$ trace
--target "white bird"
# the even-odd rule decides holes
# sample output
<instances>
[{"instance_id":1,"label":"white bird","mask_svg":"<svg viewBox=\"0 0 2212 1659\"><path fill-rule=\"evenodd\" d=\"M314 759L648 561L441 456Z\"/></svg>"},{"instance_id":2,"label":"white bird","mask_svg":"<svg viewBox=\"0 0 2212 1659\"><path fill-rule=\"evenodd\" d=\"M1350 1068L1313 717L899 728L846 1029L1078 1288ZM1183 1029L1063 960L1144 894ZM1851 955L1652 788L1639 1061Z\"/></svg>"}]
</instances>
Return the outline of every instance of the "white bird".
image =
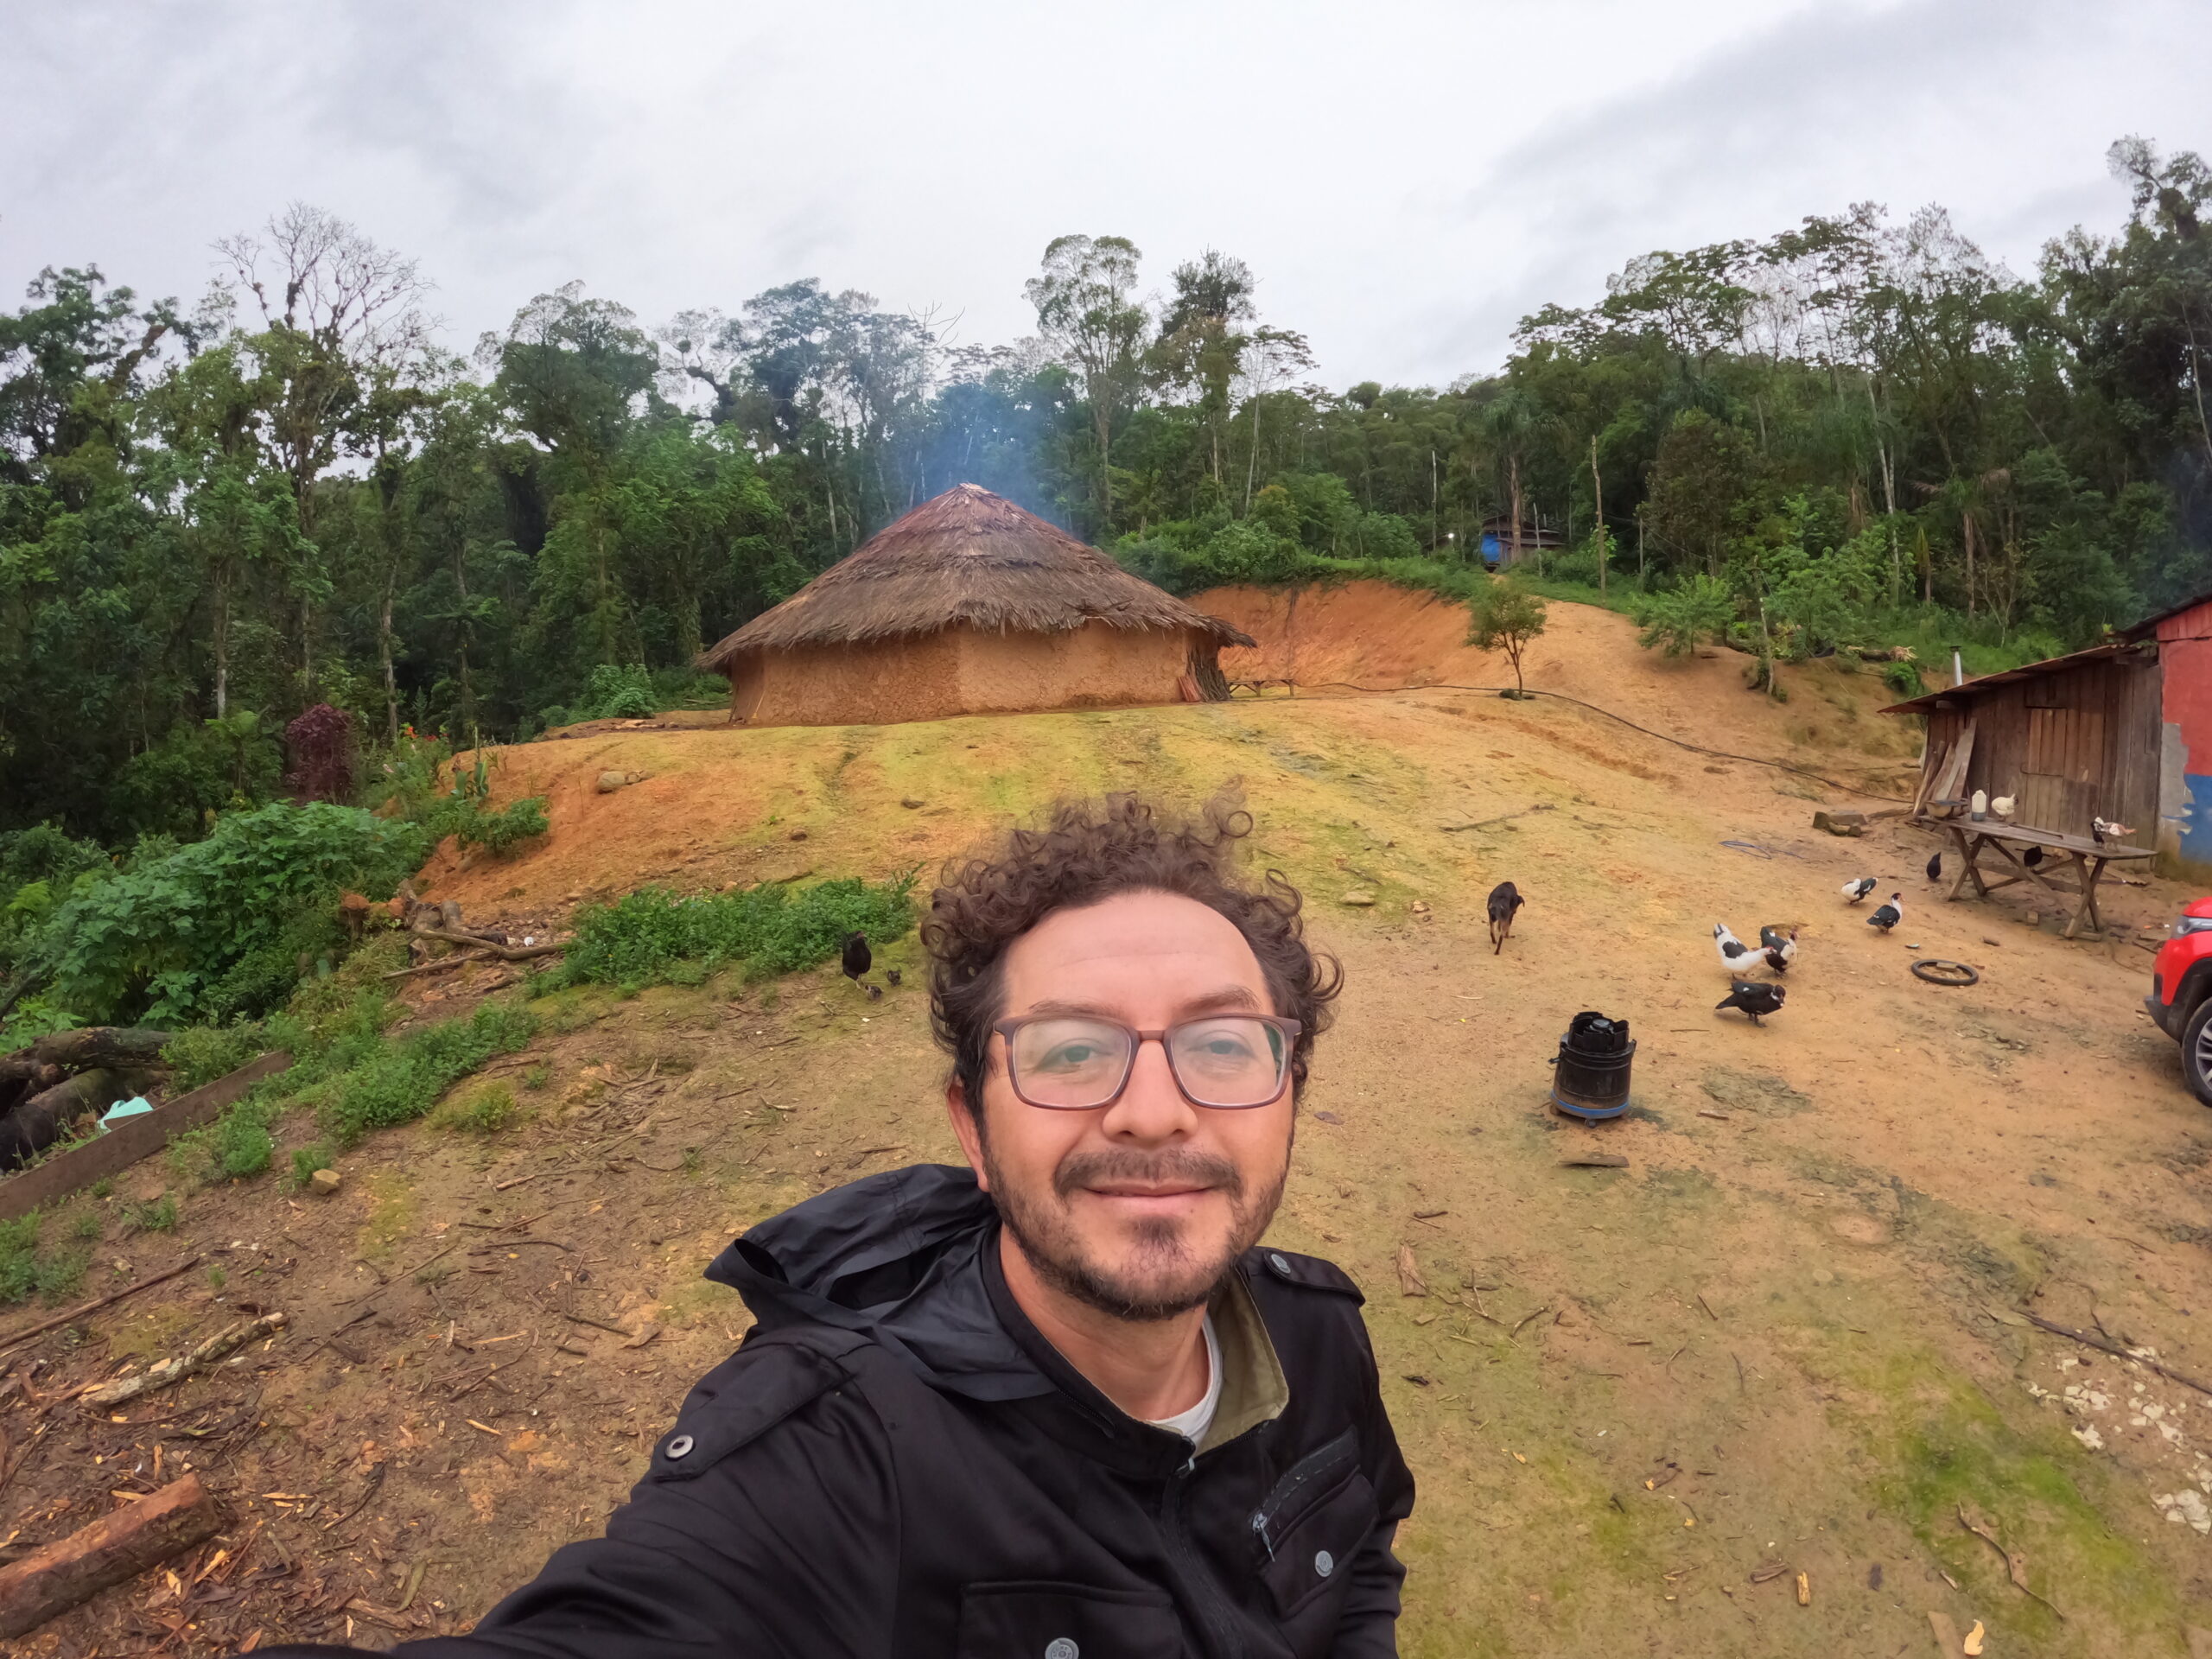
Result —
<instances>
[{"instance_id":1,"label":"white bird","mask_svg":"<svg viewBox=\"0 0 2212 1659\"><path fill-rule=\"evenodd\" d=\"M1873 912L1866 919L1867 925L1874 926L1886 933L1895 927L1902 919L1901 893L1893 893L1888 901Z\"/></svg>"},{"instance_id":2,"label":"white bird","mask_svg":"<svg viewBox=\"0 0 2212 1659\"><path fill-rule=\"evenodd\" d=\"M1762 926L1760 936L1762 950L1767 966L1777 975L1786 973L1798 950L1798 932L1794 928L1785 934L1778 926Z\"/></svg>"},{"instance_id":3,"label":"white bird","mask_svg":"<svg viewBox=\"0 0 2212 1659\"><path fill-rule=\"evenodd\" d=\"M2132 827L2099 817L2093 817L2092 826L2093 838L2101 845L2107 840L2119 840L2133 835L2134 831Z\"/></svg>"},{"instance_id":4,"label":"white bird","mask_svg":"<svg viewBox=\"0 0 2212 1659\"><path fill-rule=\"evenodd\" d=\"M2016 797L1993 798L1989 804L1989 810L2001 820L2008 821L2012 817L2016 804Z\"/></svg>"},{"instance_id":5,"label":"white bird","mask_svg":"<svg viewBox=\"0 0 2212 1659\"><path fill-rule=\"evenodd\" d=\"M1849 904L1856 905L1867 898L1877 886L1877 877L1870 875L1847 881L1839 890Z\"/></svg>"},{"instance_id":6,"label":"white bird","mask_svg":"<svg viewBox=\"0 0 2212 1659\"><path fill-rule=\"evenodd\" d=\"M1722 966L1733 976L1750 969L1763 953L1754 950L1738 939L1725 924L1714 924L1713 938L1717 953Z\"/></svg>"}]
</instances>

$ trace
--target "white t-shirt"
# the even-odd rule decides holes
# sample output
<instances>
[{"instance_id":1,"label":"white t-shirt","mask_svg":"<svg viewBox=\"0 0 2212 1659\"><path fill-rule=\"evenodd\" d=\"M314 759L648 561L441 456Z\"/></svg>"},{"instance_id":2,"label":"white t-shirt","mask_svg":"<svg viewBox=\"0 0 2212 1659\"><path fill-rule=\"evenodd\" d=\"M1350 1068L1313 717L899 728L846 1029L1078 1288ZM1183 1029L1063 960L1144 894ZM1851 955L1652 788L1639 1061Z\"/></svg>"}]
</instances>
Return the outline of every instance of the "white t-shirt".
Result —
<instances>
[{"instance_id":1,"label":"white t-shirt","mask_svg":"<svg viewBox=\"0 0 2212 1659\"><path fill-rule=\"evenodd\" d=\"M1194 1447L1203 1442L1217 1411L1222 1390L1222 1364L1219 1345L1211 1313L1204 1316L1203 1329L1209 1373L1208 1387L1202 1399L1188 1410L1165 1420L1149 1420L1151 1426L1184 1435Z\"/></svg>"}]
</instances>

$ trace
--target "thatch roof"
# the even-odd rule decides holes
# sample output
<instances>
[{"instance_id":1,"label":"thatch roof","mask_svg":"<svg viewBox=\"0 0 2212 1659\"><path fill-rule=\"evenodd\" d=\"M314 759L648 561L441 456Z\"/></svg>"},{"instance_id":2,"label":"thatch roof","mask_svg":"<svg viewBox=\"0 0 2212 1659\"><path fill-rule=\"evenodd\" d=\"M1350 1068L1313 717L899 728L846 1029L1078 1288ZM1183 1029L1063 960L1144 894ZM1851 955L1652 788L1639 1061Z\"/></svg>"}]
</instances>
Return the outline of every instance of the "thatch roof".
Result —
<instances>
[{"instance_id":1,"label":"thatch roof","mask_svg":"<svg viewBox=\"0 0 2212 1659\"><path fill-rule=\"evenodd\" d=\"M1192 630L1224 645L1252 645L1251 638L1125 570L1110 557L992 492L963 483L912 510L779 606L749 622L700 655L701 667L725 673L743 652L817 645L847 645L932 632L960 624L991 632L1065 632L1093 622L1133 630Z\"/></svg>"}]
</instances>

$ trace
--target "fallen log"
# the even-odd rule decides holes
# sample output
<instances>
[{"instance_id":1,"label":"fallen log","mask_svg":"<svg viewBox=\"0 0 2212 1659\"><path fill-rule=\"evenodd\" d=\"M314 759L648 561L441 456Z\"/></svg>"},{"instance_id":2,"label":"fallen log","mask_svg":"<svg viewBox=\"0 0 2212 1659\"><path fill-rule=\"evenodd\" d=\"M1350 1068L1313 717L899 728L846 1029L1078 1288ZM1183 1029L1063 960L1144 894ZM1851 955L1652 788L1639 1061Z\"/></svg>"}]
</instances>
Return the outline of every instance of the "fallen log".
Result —
<instances>
[{"instance_id":1,"label":"fallen log","mask_svg":"<svg viewBox=\"0 0 2212 1659\"><path fill-rule=\"evenodd\" d=\"M51 1033L35 1043L29 1051L33 1058L73 1071L102 1065L151 1065L162 1064L162 1052L173 1039L173 1033L149 1028L94 1027Z\"/></svg>"},{"instance_id":2,"label":"fallen log","mask_svg":"<svg viewBox=\"0 0 2212 1659\"><path fill-rule=\"evenodd\" d=\"M70 1123L85 1114L99 1115L110 1106L136 1092L148 1081L148 1073L102 1067L78 1073L21 1102L0 1118L0 1168L20 1167L60 1139Z\"/></svg>"},{"instance_id":3,"label":"fallen log","mask_svg":"<svg viewBox=\"0 0 2212 1659\"><path fill-rule=\"evenodd\" d=\"M12 1086L35 1085L33 1090L48 1087L60 1080L61 1069L51 1063L42 1060L29 1051L0 1057L0 1092Z\"/></svg>"},{"instance_id":4,"label":"fallen log","mask_svg":"<svg viewBox=\"0 0 2212 1659\"><path fill-rule=\"evenodd\" d=\"M0 1637L16 1637L110 1586L129 1579L207 1539L222 1528L223 1516L196 1474L190 1474L0 1569Z\"/></svg>"},{"instance_id":5,"label":"fallen log","mask_svg":"<svg viewBox=\"0 0 2212 1659\"><path fill-rule=\"evenodd\" d=\"M186 1354L155 1364L144 1371L85 1390L79 1397L92 1406L105 1408L172 1386L246 1344L283 1330L288 1320L283 1313L276 1313L231 1326L204 1341Z\"/></svg>"}]
</instances>

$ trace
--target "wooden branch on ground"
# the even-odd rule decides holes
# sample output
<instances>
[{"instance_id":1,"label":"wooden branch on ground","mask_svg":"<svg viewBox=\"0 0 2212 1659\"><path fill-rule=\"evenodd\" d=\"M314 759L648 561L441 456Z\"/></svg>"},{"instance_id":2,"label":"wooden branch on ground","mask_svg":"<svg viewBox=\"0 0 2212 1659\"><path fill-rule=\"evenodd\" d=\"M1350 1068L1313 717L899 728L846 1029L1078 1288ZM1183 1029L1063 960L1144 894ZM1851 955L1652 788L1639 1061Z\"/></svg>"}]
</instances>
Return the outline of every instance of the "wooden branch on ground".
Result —
<instances>
[{"instance_id":1,"label":"wooden branch on ground","mask_svg":"<svg viewBox=\"0 0 2212 1659\"><path fill-rule=\"evenodd\" d=\"M2141 1357L2118 1344L2076 1329L2051 1321L2024 1307L2022 1315L2040 1329L2063 1336L2112 1356L2132 1362L2205 1395L2212 1395L2212 1385L2167 1366L2156 1359Z\"/></svg>"},{"instance_id":2,"label":"wooden branch on ground","mask_svg":"<svg viewBox=\"0 0 2212 1659\"><path fill-rule=\"evenodd\" d=\"M534 946L517 946L503 945L468 934L427 927L417 927L412 930L416 936L437 939L486 951L505 961L523 961L557 953L565 949L565 944L557 943L541 944Z\"/></svg>"},{"instance_id":3,"label":"wooden branch on ground","mask_svg":"<svg viewBox=\"0 0 2212 1659\"><path fill-rule=\"evenodd\" d=\"M196 1474L190 1474L0 1569L0 1637L16 1637L106 1588L135 1576L209 1537L223 1525L221 1513Z\"/></svg>"},{"instance_id":4,"label":"wooden branch on ground","mask_svg":"<svg viewBox=\"0 0 2212 1659\"><path fill-rule=\"evenodd\" d=\"M56 1315L19 1331L0 1336L0 1352L4 1352L22 1343L183 1274L200 1263L204 1257L196 1254L177 1266L61 1314Z\"/></svg>"},{"instance_id":5,"label":"wooden branch on ground","mask_svg":"<svg viewBox=\"0 0 2212 1659\"><path fill-rule=\"evenodd\" d=\"M489 952L481 950L467 954L459 954L444 958L383 974L382 978L391 979L434 973L468 963L491 959Z\"/></svg>"},{"instance_id":6,"label":"wooden branch on ground","mask_svg":"<svg viewBox=\"0 0 2212 1659\"><path fill-rule=\"evenodd\" d=\"M285 1314L278 1313L231 1326L202 1342L184 1356L158 1363L143 1372L87 1389L78 1397L92 1406L105 1408L171 1386L251 1341L282 1330L287 1323Z\"/></svg>"}]
</instances>

